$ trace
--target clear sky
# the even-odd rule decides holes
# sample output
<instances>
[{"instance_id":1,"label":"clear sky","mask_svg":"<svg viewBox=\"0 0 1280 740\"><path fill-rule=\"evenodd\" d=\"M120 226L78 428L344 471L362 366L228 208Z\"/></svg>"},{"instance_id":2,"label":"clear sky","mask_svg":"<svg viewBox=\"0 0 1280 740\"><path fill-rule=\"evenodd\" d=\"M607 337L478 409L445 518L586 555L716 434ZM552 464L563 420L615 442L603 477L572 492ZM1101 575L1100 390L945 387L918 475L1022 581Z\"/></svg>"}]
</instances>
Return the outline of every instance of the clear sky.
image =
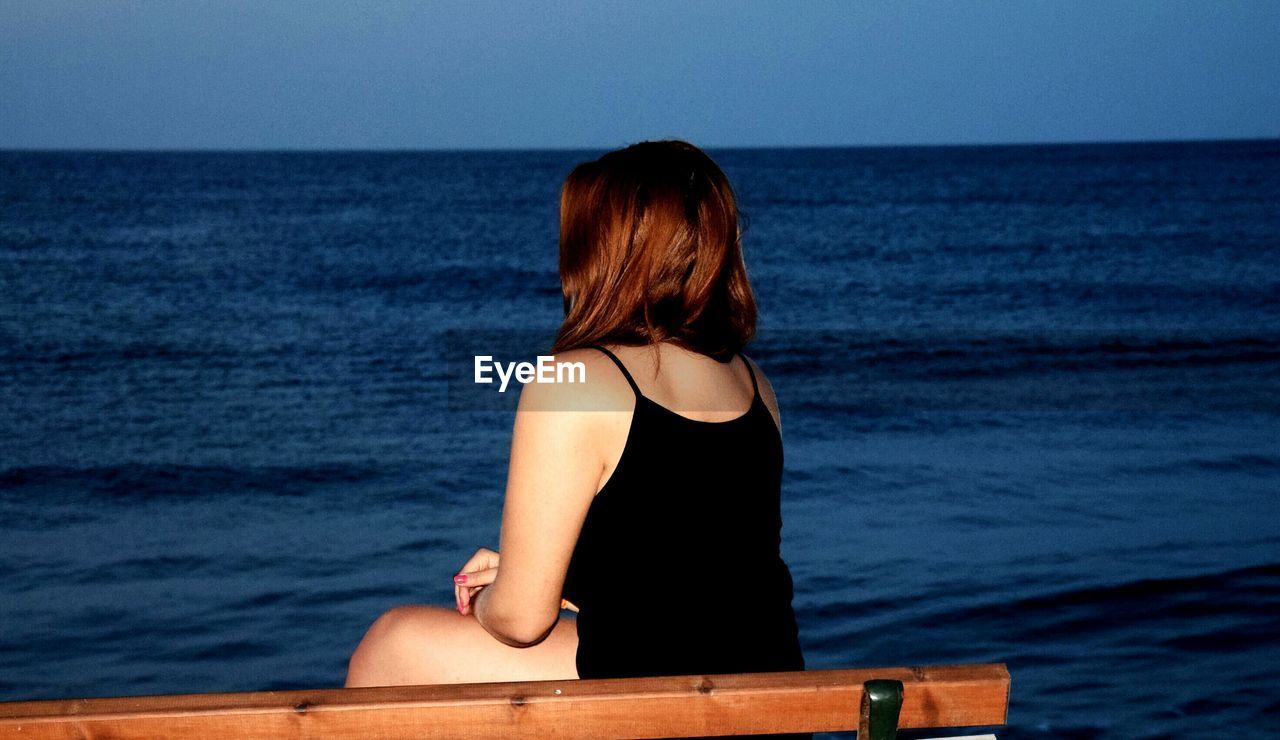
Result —
<instances>
[{"instance_id":1,"label":"clear sky","mask_svg":"<svg viewBox=\"0 0 1280 740\"><path fill-rule=\"evenodd\" d=\"M664 1L588 2L575 0L410 2L394 0L0 0L0 148L610 148L641 139L676 136L707 147L964 143L1280 137L1280 0L1064 0L1060 2Z\"/></svg>"}]
</instances>

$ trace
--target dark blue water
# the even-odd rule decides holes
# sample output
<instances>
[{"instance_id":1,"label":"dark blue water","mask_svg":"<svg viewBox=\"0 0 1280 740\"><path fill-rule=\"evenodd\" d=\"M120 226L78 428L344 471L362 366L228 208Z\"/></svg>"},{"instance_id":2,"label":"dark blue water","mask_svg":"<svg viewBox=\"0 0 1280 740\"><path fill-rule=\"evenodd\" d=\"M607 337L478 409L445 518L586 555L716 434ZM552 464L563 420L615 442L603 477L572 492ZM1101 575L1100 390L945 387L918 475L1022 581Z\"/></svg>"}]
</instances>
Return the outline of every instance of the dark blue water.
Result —
<instances>
[{"instance_id":1,"label":"dark blue water","mask_svg":"<svg viewBox=\"0 0 1280 740\"><path fill-rule=\"evenodd\" d=\"M802 639L810 668L1006 661L1014 677L1008 738L1202 737L1209 727L1254 737L1280 733L1280 141L1037 147L713 151L737 187L750 223L744 244L762 310L759 342L750 350L779 392L786 444L783 553L793 571ZM0 154L0 699L339 686L348 655L374 616L398 602L452 603L451 574L477 546L497 547L510 414L449 404L448 332L554 330L560 309L555 260L558 186L573 163L599 152Z\"/></svg>"}]
</instances>

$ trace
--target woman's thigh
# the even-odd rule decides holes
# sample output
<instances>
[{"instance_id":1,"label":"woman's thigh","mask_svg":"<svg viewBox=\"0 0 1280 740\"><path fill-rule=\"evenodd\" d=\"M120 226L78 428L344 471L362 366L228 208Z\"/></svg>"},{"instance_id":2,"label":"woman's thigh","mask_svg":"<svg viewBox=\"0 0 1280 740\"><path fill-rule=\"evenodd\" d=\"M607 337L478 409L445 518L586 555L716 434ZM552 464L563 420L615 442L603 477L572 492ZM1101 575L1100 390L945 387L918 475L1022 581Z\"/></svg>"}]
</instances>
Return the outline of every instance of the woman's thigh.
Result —
<instances>
[{"instance_id":1,"label":"woman's thigh","mask_svg":"<svg viewBox=\"0 0 1280 740\"><path fill-rule=\"evenodd\" d=\"M407 685L565 679L578 679L575 660L578 641L575 618L562 615L548 637L536 645L523 648L509 646L488 634L473 615L462 615L452 608L422 605L397 607L382 615L369 629L351 658L345 686Z\"/></svg>"}]
</instances>

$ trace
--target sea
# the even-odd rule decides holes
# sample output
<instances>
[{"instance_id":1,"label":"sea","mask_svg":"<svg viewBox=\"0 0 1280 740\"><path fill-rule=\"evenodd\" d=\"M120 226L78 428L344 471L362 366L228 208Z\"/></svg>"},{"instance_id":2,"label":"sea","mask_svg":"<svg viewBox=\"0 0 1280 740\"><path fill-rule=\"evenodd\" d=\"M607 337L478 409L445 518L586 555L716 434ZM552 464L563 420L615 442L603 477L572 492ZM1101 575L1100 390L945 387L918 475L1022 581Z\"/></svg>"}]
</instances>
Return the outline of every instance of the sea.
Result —
<instances>
[{"instance_id":1,"label":"sea","mask_svg":"<svg viewBox=\"0 0 1280 740\"><path fill-rule=\"evenodd\" d=\"M711 149L742 205L744 254L760 308L759 333L747 350L778 393L785 447L782 553L792 572L802 645L808 669L1003 662L1012 674L1010 711L999 738L1280 737L1280 140L1160 143L863 148ZM341 686L350 653L377 614L401 603L453 604L451 576L478 547L497 548L515 395L461 381L456 336L545 337L548 346L563 313L557 274L558 191L569 169L604 150L415 152L0 152L0 701Z\"/></svg>"}]
</instances>

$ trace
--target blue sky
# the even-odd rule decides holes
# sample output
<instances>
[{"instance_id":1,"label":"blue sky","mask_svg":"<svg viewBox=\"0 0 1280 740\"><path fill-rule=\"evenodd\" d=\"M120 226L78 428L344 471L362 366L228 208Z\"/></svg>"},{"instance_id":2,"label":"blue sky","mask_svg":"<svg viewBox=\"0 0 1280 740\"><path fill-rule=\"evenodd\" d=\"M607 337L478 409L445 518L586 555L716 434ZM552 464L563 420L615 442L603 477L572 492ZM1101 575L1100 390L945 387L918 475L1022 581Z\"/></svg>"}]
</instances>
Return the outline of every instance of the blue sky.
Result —
<instances>
[{"instance_id":1,"label":"blue sky","mask_svg":"<svg viewBox=\"0 0 1280 740\"><path fill-rule=\"evenodd\" d=\"M1280 137L1280 1L1263 1L863 2L575 2L403 2L399 0L154 0L3 0L0 4L0 148L482 148L611 147L646 138L682 137L704 146L874 145L1265 137Z\"/></svg>"}]
</instances>

